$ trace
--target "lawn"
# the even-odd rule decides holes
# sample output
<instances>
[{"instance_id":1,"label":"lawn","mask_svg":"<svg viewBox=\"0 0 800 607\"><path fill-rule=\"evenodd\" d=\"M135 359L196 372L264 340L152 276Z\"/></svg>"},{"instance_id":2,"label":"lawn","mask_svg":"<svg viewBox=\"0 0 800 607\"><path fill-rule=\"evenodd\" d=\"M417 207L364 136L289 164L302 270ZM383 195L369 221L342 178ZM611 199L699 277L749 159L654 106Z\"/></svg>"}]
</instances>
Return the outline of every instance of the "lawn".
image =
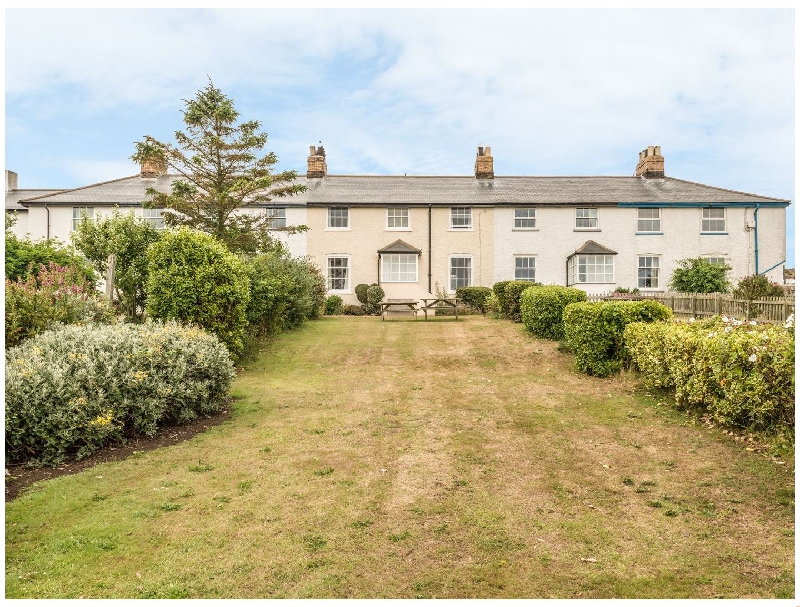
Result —
<instances>
[{"instance_id":1,"label":"lawn","mask_svg":"<svg viewBox=\"0 0 800 607\"><path fill-rule=\"evenodd\" d=\"M559 352L555 343L532 339L519 324L475 316L422 321L348 317L324 318L278 338L235 381L232 419L186 442L38 484L6 506L6 596L10 598L178 598L469 598L699 598L792 597L794 593L794 469L791 460L782 466L718 429L696 423L640 390L631 374L600 380L572 372L570 355Z\"/></svg>"}]
</instances>

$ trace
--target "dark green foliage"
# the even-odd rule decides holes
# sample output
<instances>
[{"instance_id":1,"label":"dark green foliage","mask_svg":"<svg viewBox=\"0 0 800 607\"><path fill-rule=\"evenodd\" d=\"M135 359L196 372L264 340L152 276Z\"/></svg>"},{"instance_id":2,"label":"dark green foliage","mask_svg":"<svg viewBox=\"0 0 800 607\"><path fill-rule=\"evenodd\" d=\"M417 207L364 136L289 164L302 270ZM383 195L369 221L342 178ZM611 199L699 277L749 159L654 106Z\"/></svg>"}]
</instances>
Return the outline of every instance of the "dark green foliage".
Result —
<instances>
[{"instance_id":1,"label":"dark green foliage","mask_svg":"<svg viewBox=\"0 0 800 607\"><path fill-rule=\"evenodd\" d=\"M144 314L145 304L145 287L147 283L147 248L160 237L160 232L147 221L134 216L133 211L122 215L118 208L114 208L111 215L100 218L94 221L82 221L72 235L73 244L92 264L94 268L101 276L106 277L108 255L115 254L116 260L114 288L120 311L130 320L140 320Z\"/></svg>"},{"instance_id":2,"label":"dark green foliage","mask_svg":"<svg viewBox=\"0 0 800 607\"><path fill-rule=\"evenodd\" d=\"M7 213L6 218L5 245L5 276L12 281L19 279L26 281L30 274L37 275L41 267L53 263L61 267L75 267L83 274L86 280L94 287L96 278L95 273L83 257L77 254L72 250L63 246L57 239L46 239L35 242L25 239L20 239L10 230L17 218L10 219Z\"/></svg>"},{"instance_id":3,"label":"dark green foliage","mask_svg":"<svg viewBox=\"0 0 800 607\"><path fill-rule=\"evenodd\" d=\"M164 424L182 423L218 411L234 377L234 369L228 352L217 338L198 329L174 324L145 323L109 325L68 325L46 332L7 352L5 386L6 457L9 461L54 464L73 454L83 457L105 445L116 444L129 437L152 435Z\"/></svg>"},{"instance_id":4,"label":"dark green foliage","mask_svg":"<svg viewBox=\"0 0 800 607\"><path fill-rule=\"evenodd\" d=\"M491 288L487 287L461 287L456 290L456 297L467 306L472 309L484 314L486 313L486 301L493 292Z\"/></svg>"},{"instance_id":5,"label":"dark green foliage","mask_svg":"<svg viewBox=\"0 0 800 607\"><path fill-rule=\"evenodd\" d=\"M360 316L364 316L365 312L362 306L351 304L345 305L342 311L342 314L347 315Z\"/></svg>"},{"instance_id":6,"label":"dark green foliage","mask_svg":"<svg viewBox=\"0 0 800 607\"><path fill-rule=\"evenodd\" d=\"M331 295L326 299L325 306L325 315L338 315L342 314L342 310L344 305L341 297L337 295Z\"/></svg>"},{"instance_id":7,"label":"dark green foliage","mask_svg":"<svg viewBox=\"0 0 800 607\"><path fill-rule=\"evenodd\" d=\"M669 286L675 291L686 293L722 293L727 292L730 286L727 277L730 265L714 264L703 258L689 258L678 261L678 266L674 271Z\"/></svg>"},{"instance_id":8,"label":"dark green foliage","mask_svg":"<svg viewBox=\"0 0 800 607\"><path fill-rule=\"evenodd\" d=\"M577 369L585 374L600 376L607 376L619 371L626 357L623 335L625 326L633 322L649 322L672 319L672 311L656 301L605 301L595 302L572 303L566 306L563 315L565 339L570 349L575 353Z\"/></svg>"},{"instance_id":9,"label":"dark green foliage","mask_svg":"<svg viewBox=\"0 0 800 607\"><path fill-rule=\"evenodd\" d=\"M368 288L366 296L367 301L365 305L365 313L369 315L379 314L381 310L380 303L385 296L384 289L375 283Z\"/></svg>"},{"instance_id":10,"label":"dark green foliage","mask_svg":"<svg viewBox=\"0 0 800 607\"><path fill-rule=\"evenodd\" d=\"M514 322L520 322L521 318L520 307L520 299L523 292L536 284L528 281L501 281L493 285L493 290L498 299L502 316Z\"/></svg>"},{"instance_id":11,"label":"dark green foliage","mask_svg":"<svg viewBox=\"0 0 800 607\"><path fill-rule=\"evenodd\" d=\"M291 183L298 177L295 171L274 172L273 167L280 161L273 152L260 156L267 142L267 134L259 131L262 123L254 120L236 124L239 117L232 100L210 83L192 99L185 101L184 122L188 132L175 131L176 147L149 136L136 144L137 152L131 157L135 162L169 170L181 176L173 182L169 195L149 187L147 205L168 209L164 214L165 225L172 227L186 226L211 234L232 251L250 253L284 250L280 242L272 237L271 219L267 213L239 213L243 209L257 208L277 197L283 197L304 191L306 186ZM281 229L290 233L307 231L306 225Z\"/></svg>"},{"instance_id":12,"label":"dark green foliage","mask_svg":"<svg viewBox=\"0 0 800 607\"><path fill-rule=\"evenodd\" d=\"M148 252L147 312L152 319L174 319L184 323L192 323L218 336L235 358L242 354L247 326L247 309L250 298L250 286L246 266L221 243L210 235L183 227L177 231L164 233L162 238L151 246Z\"/></svg>"},{"instance_id":13,"label":"dark green foliage","mask_svg":"<svg viewBox=\"0 0 800 607\"><path fill-rule=\"evenodd\" d=\"M370 285L364 283L356 285L355 289L355 293L358 300L362 305L366 305L367 301L367 291Z\"/></svg>"},{"instance_id":14,"label":"dark green foliage","mask_svg":"<svg viewBox=\"0 0 800 607\"><path fill-rule=\"evenodd\" d=\"M784 291L777 284L773 283L764 275L753 275L741 279L733 292L734 298L739 299L752 300L756 299L774 297L781 297L785 295Z\"/></svg>"},{"instance_id":15,"label":"dark green foliage","mask_svg":"<svg viewBox=\"0 0 800 607\"><path fill-rule=\"evenodd\" d=\"M526 328L538 337L558 341L564 338L563 310L571 303L584 302L588 299L585 292L577 288L558 286L540 286L536 288L523 291L521 298L521 318Z\"/></svg>"},{"instance_id":16,"label":"dark green foliage","mask_svg":"<svg viewBox=\"0 0 800 607\"><path fill-rule=\"evenodd\" d=\"M298 259L275 253L271 253L250 258L246 263L250 287L250 300L247 310L247 318L251 333L258 337L274 335L297 326L309 319L319 316L318 288L321 277L318 271L306 259Z\"/></svg>"}]
</instances>

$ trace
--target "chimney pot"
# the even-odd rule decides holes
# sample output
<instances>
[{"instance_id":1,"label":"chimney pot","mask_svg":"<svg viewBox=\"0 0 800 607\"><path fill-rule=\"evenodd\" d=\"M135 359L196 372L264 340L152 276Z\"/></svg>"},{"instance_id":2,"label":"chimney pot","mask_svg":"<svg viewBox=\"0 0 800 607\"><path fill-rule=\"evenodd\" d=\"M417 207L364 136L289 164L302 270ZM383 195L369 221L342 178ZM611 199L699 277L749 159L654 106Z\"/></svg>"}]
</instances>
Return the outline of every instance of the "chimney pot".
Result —
<instances>
[{"instance_id":1,"label":"chimney pot","mask_svg":"<svg viewBox=\"0 0 800 607\"><path fill-rule=\"evenodd\" d=\"M306 176L310 179L315 178L324 178L327 173L327 168L324 148L320 145L318 148L314 146L309 146L309 156L307 160L307 172Z\"/></svg>"},{"instance_id":2,"label":"chimney pot","mask_svg":"<svg viewBox=\"0 0 800 607\"><path fill-rule=\"evenodd\" d=\"M494 179L493 160L491 153L491 147L487 146L486 147L480 146L478 149L478 154L475 163L475 177L478 179Z\"/></svg>"},{"instance_id":3,"label":"chimney pot","mask_svg":"<svg viewBox=\"0 0 800 607\"><path fill-rule=\"evenodd\" d=\"M661 150L660 146L649 146L639 154L639 161L636 167L635 176L644 178L663 179L665 174L664 171L664 158L661 154Z\"/></svg>"}]
</instances>

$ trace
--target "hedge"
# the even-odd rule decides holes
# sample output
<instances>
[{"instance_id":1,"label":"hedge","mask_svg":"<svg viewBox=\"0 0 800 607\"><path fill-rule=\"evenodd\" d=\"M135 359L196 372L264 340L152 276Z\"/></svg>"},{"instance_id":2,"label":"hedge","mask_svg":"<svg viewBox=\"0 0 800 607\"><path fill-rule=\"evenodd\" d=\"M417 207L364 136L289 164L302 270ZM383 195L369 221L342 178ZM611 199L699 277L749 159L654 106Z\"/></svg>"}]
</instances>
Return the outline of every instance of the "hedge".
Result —
<instances>
[{"instance_id":1,"label":"hedge","mask_svg":"<svg viewBox=\"0 0 800 607\"><path fill-rule=\"evenodd\" d=\"M521 316L522 321L526 328L537 337L559 341L564 338L563 310L571 303L584 302L588 299L585 292L577 288L558 286L541 286L534 289L530 289L523 291L520 302Z\"/></svg>"},{"instance_id":2,"label":"hedge","mask_svg":"<svg viewBox=\"0 0 800 607\"><path fill-rule=\"evenodd\" d=\"M459 287L456 291L456 297L468 307L483 314L486 314L486 302L493 292L491 288L478 286L476 287Z\"/></svg>"},{"instance_id":3,"label":"hedge","mask_svg":"<svg viewBox=\"0 0 800 607\"><path fill-rule=\"evenodd\" d=\"M623 338L624 327L633 322L649 322L672 319L672 311L660 303L652 301L606 301L595 302L572 303L566 306L563 314L565 339L571 350L575 353L577 369L585 374L600 376L607 376L620 370L626 354Z\"/></svg>"},{"instance_id":4,"label":"hedge","mask_svg":"<svg viewBox=\"0 0 800 607\"><path fill-rule=\"evenodd\" d=\"M747 323L717 317L709 321L679 324L675 323L631 324L623 331L626 348L646 387L673 389L676 406L697 408L708 413L718 424L759 430L794 427L794 322L782 326Z\"/></svg>"},{"instance_id":5,"label":"hedge","mask_svg":"<svg viewBox=\"0 0 800 607\"><path fill-rule=\"evenodd\" d=\"M127 437L142 435L153 436L163 423L181 423L218 411L234 377L234 368L228 351L218 338L197 328L181 326L173 322L162 324L149 322L145 324L95 325L69 325L45 332L6 353L5 404L6 456L12 462L54 464L73 454L81 458L106 445L123 442Z\"/></svg>"},{"instance_id":6,"label":"hedge","mask_svg":"<svg viewBox=\"0 0 800 607\"><path fill-rule=\"evenodd\" d=\"M533 286L539 286L535 283L527 281L501 281L493 285L493 290L498 299L502 315L506 318L519 323L521 319L520 312L520 299L523 292Z\"/></svg>"}]
</instances>

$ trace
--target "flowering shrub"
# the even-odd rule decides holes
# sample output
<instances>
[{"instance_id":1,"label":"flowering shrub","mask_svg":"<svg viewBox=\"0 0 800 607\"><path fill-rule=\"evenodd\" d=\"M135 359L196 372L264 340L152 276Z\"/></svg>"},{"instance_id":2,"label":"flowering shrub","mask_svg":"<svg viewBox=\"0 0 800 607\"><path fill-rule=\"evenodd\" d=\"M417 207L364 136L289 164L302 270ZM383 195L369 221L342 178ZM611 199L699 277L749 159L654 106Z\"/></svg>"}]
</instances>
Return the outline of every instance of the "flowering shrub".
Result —
<instances>
[{"instance_id":1,"label":"flowering shrub","mask_svg":"<svg viewBox=\"0 0 800 607\"><path fill-rule=\"evenodd\" d=\"M163 422L182 423L218 410L234 376L234 369L228 352L217 338L197 328L181 326L175 323L159 324L149 322L142 325L69 325L45 332L6 353L5 405L6 456L9 461L53 464L74 453L81 458L108 444L117 443L130 436L143 435L152 436Z\"/></svg>"},{"instance_id":2,"label":"flowering shrub","mask_svg":"<svg viewBox=\"0 0 800 607\"><path fill-rule=\"evenodd\" d=\"M558 341L564 339L563 311L568 304L587 301L587 296L585 292L575 288L559 286L541 286L534 289L523 290L520 301L521 318L527 330L539 337Z\"/></svg>"},{"instance_id":3,"label":"flowering shrub","mask_svg":"<svg viewBox=\"0 0 800 607\"><path fill-rule=\"evenodd\" d=\"M762 430L780 425L791 428L794 424L794 321L793 316L784 326L766 325L716 317L712 320L677 324L657 323L647 325L633 324L626 327L624 337L631 359L642 375L645 386L674 389L676 404L681 407L696 407L708 412L717 423Z\"/></svg>"},{"instance_id":4,"label":"flowering shrub","mask_svg":"<svg viewBox=\"0 0 800 607\"><path fill-rule=\"evenodd\" d=\"M25 279L20 277L15 282L6 278L5 291L5 348L13 347L58 323L70 324L74 323L101 322L109 323L114 321L113 311L107 303L99 297L92 284L86 277L82 268L73 266L66 267L50 262L46 267L43 263L36 273L31 272Z\"/></svg>"},{"instance_id":5,"label":"flowering shrub","mask_svg":"<svg viewBox=\"0 0 800 607\"><path fill-rule=\"evenodd\" d=\"M563 314L565 339L569 348L575 353L577 370L590 375L607 376L620 370L626 355L623 334L624 327L633 322L648 322L671 319L673 314L670 309L655 301L606 301L602 302L581 302L567 305Z\"/></svg>"}]
</instances>

